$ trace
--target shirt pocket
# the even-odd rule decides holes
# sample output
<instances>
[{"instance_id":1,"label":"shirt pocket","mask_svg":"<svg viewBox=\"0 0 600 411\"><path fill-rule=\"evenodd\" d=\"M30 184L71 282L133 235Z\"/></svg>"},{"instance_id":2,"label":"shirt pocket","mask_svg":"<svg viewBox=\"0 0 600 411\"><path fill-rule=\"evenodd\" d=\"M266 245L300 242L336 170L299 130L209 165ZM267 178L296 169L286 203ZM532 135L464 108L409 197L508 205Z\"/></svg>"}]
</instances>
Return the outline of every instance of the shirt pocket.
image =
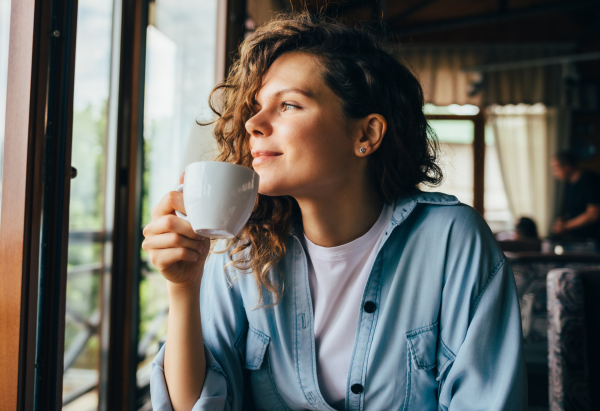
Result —
<instances>
[{"instance_id":1,"label":"shirt pocket","mask_svg":"<svg viewBox=\"0 0 600 411\"><path fill-rule=\"evenodd\" d=\"M247 333L245 351L245 360L244 367L251 372L249 377L254 405L256 410L288 410L277 390L269 361L269 347L271 339L268 335L250 326Z\"/></svg>"},{"instance_id":2,"label":"shirt pocket","mask_svg":"<svg viewBox=\"0 0 600 411\"><path fill-rule=\"evenodd\" d=\"M415 368L419 370L429 370L435 368L437 364L436 357L436 351L438 335L438 331L437 322L432 325L417 329L406 333L406 337L408 344L410 354Z\"/></svg>"},{"instance_id":3,"label":"shirt pocket","mask_svg":"<svg viewBox=\"0 0 600 411\"><path fill-rule=\"evenodd\" d=\"M436 377L438 364L437 357L438 331L438 322L433 323L433 324L410 331L405 334L409 359L408 362L408 379L406 400L403 410L418 409L424 409L422 410L435 409L428 406L437 403L438 389L439 385Z\"/></svg>"},{"instance_id":4,"label":"shirt pocket","mask_svg":"<svg viewBox=\"0 0 600 411\"><path fill-rule=\"evenodd\" d=\"M438 323L437 322L432 325L414 330L406 333L406 338L408 342L409 350L415 368L421 370L428 370L436 368L437 374L436 379L439 381L449 369L455 358L455 356L439 337Z\"/></svg>"},{"instance_id":5,"label":"shirt pocket","mask_svg":"<svg viewBox=\"0 0 600 411\"><path fill-rule=\"evenodd\" d=\"M267 349L270 341L270 337L252 327L249 327L246 340L245 364L245 368L249 370L259 370L262 366Z\"/></svg>"}]
</instances>

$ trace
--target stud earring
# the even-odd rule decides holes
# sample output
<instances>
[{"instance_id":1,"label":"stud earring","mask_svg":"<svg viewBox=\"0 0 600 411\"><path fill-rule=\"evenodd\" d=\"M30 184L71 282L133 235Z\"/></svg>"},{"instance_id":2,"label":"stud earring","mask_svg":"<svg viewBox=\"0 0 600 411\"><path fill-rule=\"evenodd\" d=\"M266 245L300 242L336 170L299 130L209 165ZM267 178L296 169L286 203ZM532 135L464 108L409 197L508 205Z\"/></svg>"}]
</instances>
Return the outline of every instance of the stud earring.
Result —
<instances>
[{"instance_id":1,"label":"stud earring","mask_svg":"<svg viewBox=\"0 0 600 411\"><path fill-rule=\"evenodd\" d=\"M360 153L364 154L366 151L367 150L363 147L362 146L359 150Z\"/></svg>"}]
</instances>

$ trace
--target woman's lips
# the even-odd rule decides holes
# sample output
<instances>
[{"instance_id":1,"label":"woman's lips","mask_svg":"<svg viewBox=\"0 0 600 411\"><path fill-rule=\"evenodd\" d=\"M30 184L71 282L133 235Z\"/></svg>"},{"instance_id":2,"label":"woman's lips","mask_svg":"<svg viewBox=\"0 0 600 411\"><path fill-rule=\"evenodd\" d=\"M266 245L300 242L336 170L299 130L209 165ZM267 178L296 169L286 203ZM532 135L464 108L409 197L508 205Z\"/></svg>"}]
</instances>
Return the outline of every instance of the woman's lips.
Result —
<instances>
[{"instance_id":1,"label":"woman's lips","mask_svg":"<svg viewBox=\"0 0 600 411\"><path fill-rule=\"evenodd\" d=\"M252 165L255 166L262 164L274 158L283 154L284 153L280 153L271 151L254 151L251 153L254 159L253 160Z\"/></svg>"}]
</instances>

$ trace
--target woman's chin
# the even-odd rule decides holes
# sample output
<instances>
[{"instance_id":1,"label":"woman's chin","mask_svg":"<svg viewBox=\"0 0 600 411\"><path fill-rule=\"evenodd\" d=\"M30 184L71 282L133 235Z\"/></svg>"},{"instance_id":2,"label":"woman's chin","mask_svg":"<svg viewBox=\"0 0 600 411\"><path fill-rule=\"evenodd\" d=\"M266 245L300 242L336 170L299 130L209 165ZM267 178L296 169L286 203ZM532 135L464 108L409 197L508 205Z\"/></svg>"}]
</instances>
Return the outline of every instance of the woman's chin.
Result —
<instances>
[{"instance_id":1,"label":"woman's chin","mask_svg":"<svg viewBox=\"0 0 600 411\"><path fill-rule=\"evenodd\" d=\"M258 193L265 196L284 196L289 195L289 190L288 190L283 187L279 187L275 185L269 184L264 184L261 180L259 183L259 188Z\"/></svg>"},{"instance_id":2,"label":"woman's chin","mask_svg":"<svg viewBox=\"0 0 600 411\"><path fill-rule=\"evenodd\" d=\"M275 197L278 196L283 196L288 195L284 193L279 191L266 190L264 191L260 189L258 191L260 195Z\"/></svg>"}]
</instances>

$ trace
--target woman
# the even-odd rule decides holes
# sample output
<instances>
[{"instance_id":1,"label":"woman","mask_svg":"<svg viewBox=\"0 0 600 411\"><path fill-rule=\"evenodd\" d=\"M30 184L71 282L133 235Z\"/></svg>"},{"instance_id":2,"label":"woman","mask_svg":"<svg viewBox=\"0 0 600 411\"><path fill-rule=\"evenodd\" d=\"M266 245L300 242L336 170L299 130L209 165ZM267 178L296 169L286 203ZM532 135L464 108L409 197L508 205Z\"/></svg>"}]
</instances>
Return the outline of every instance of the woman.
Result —
<instances>
[{"instance_id":1,"label":"woman","mask_svg":"<svg viewBox=\"0 0 600 411\"><path fill-rule=\"evenodd\" d=\"M477 212L448 195L418 191L418 184L437 184L442 176L435 162L436 146L423 113L423 94L417 79L368 33L306 14L280 16L260 29L242 44L240 55L225 83L217 88L220 100L215 135L221 151L218 159L254 168L260 176L259 198L246 227L225 252L210 252L209 241L196 235L186 222L174 216L174 210L185 212L181 193L170 192L153 211L153 221L145 228L144 248L167 281L170 299L167 342L155 359L150 383L154 410L232 410L249 409L294 410L523 409L526 389L519 308L512 274L488 227Z\"/></svg>"}]
</instances>

